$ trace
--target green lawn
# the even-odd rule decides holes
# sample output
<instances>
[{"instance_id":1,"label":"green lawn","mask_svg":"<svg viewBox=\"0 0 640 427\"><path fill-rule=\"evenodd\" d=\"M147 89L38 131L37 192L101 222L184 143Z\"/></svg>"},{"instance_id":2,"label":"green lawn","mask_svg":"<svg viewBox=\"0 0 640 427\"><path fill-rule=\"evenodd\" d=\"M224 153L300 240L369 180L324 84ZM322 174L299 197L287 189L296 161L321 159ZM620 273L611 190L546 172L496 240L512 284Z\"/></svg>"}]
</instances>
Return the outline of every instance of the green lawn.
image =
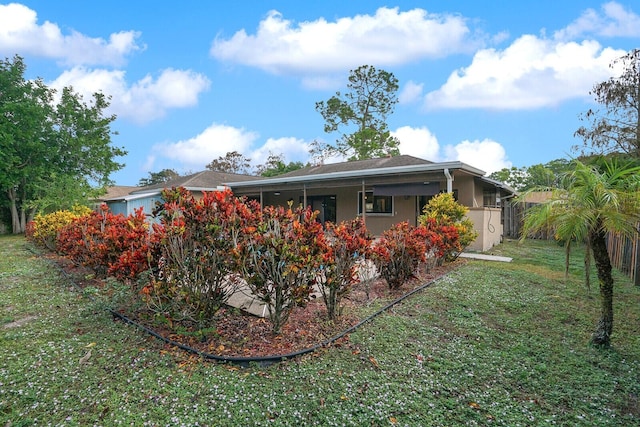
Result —
<instances>
[{"instance_id":1,"label":"green lawn","mask_svg":"<svg viewBox=\"0 0 640 427\"><path fill-rule=\"evenodd\" d=\"M597 280L588 295L583 283L582 254L573 255L570 279L564 282L564 249L548 242L506 243L494 249L493 253L514 257L512 264L472 261L352 334L348 343L266 368L243 369L207 362L161 345L156 340L118 321L72 289L50 264L27 251L24 237L0 237L0 426L53 425L191 425L226 426L278 425L429 426L478 425L530 426L543 425L625 426L640 425L640 291L622 276L616 276L614 348L600 351L587 344L598 316Z\"/></svg>"}]
</instances>

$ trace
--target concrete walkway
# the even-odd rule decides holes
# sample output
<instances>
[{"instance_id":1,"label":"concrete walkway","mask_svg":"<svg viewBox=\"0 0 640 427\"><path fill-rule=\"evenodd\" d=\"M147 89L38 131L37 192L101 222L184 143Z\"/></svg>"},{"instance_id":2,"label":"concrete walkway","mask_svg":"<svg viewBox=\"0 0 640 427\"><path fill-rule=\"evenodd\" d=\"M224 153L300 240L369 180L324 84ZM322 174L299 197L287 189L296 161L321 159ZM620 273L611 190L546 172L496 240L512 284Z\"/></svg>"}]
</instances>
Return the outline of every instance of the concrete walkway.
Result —
<instances>
[{"instance_id":1,"label":"concrete walkway","mask_svg":"<svg viewBox=\"0 0 640 427\"><path fill-rule=\"evenodd\" d=\"M506 257L490 255L478 253L468 253L462 252L459 256L463 258L491 261L504 262L512 262L512 257Z\"/></svg>"},{"instance_id":2,"label":"concrete walkway","mask_svg":"<svg viewBox=\"0 0 640 427\"><path fill-rule=\"evenodd\" d=\"M268 309L266 305L255 298L246 283L241 283L236 285L237 289L229 299L227 305L238 308L258 317L268 317ZM461 253L460 257L480 260L504 262L511 262L512 258L508 257L496 256L477 253ZM376 270L371 261L367 261L367 264L361 264L358 272L361 281L371 280L377 276ZM319 298L321 297L319 290L316 290L316 297Z\"/></svg>"}]
</instances>

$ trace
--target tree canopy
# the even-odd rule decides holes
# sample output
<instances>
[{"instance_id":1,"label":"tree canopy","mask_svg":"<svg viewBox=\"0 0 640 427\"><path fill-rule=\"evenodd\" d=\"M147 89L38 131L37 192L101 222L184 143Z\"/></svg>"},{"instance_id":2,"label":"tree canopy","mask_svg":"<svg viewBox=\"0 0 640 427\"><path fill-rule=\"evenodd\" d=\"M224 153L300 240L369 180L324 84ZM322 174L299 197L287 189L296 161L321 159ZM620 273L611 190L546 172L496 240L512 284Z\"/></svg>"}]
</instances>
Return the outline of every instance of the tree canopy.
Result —
<instances>
[{"instance_id":1,"label":"tree canopy","mask_svg":"<svg viewBox=\"0 0 640 427\"><path fill-rule=\"evenodd\" d=\"M324 129L325 133L331 133L344 129L335 146L323 144L322 150L348 157L351 161L393 155L399 155L399 141L391 135L386 122L388 116L392 113L397 102L398 79L391 73L384 70L377 70L374 66L364 65L350 72L347 87L349 91L343 94L339 92L328 100L317 102L315 108L322 116L325 121Z\"/></svg>"},{"instance_id":2,"label":"tree canopy","mask_svg":"<svg viewBox=\"0 0 640 427\"><path fill-rule=\"evenodd\" d=\"M583 147L577 146L573 149L581 150L584 155L590 152L597 154L624 153L634 158L640 158L640 49L634 49L612 63L611 68L615 69L621 66L622 70L620 75L596 84L591 92L597 103L601 105L601 109L590 109L585 113L581 115L581 119L589 124L579 128L574 134L583 139Z\"/></svg>"},{"instance_id":3,"label":"tree canopy","mask_svg":"<svg viewBox=\"0 0 640 427\"><path fill-rule=\"evenodd\" d=\"M256 173L261 176L266 177L271 177L279 175L303 168L305 165L301 162L292 162L286 163L285 159L283 154L275 155L277 154L270 153L265 163L266 164L256 166Z\"/></svg>"},{"instance_id":4,"label":"tree canopy","mask_svg":"<svg viewBox=\"0 0 640 427\"><path fill-rule=\"evenodd\" d=\"M207 169L219 172L241 174L249 174L251 164L251 160L237 151L233 151L231 152L227 152L225 156L221 156L211 161L206 167Z\"/></svg>"},{"instance_id":5,"label":"tree canopy","mask_svg":"<svg viewBox=\"0 0 640 427\"><path fill-rule=\"evenodd\" d=\"M111 145L111 124L115 119L115 115L104 115L110 101L102 94L96 93L88 104L68 86L63 89L58 102L54 102L56 91L46 86L41 79L31 80L25 79L26 66L22 58L16 55L13 59L0 60L0 165L0 190L8 202L12 220L13 233L24 232L27 221L40 209L69 207L75 203L85 202L110 182L110 174L120 169L123 165L115 161L116 157L125 155L126 151Z\"/></svg>"},{"instance_id":6,"label":"tree canopy","mask_svg":"<svg viewBox=\"0 0 640 427\"><path fill-rule=\"evenodd\" d=\"M518 167L504 168L489 175L490 178L506 183L517 191L525 191L536 188L545 188L549 189L558 186L562 176L572 170L572 161L565 159L556 159L544 164L538 164L527 167L516 168Z\"/></svg>"},{"instance_id":7,"label":"tree canopy","mask_svg":"<svg viewBox=\"0 0 640 427\"><path fill-rule=\"evenodd\" d=\"M141 178L138 183L138 186L147 186L167 182L176 178L180 176L175 170L171 169L164 169L158 172L149 172L149 177Z\"/></svg>"}]
</instances>

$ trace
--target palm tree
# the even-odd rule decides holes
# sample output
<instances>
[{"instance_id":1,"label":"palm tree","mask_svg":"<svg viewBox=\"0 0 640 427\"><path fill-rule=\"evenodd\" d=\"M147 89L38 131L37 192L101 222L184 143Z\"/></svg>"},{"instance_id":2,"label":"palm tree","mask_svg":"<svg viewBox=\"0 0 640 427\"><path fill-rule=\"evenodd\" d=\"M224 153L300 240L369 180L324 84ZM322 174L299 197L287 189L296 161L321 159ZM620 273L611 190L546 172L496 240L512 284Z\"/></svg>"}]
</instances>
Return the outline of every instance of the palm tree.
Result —
<instances>
[{"instance_id":1,"label":"palm tree","mask_svg":"<svg viewBox=\"0 0 640 427\"><path fill-rule=\"evenodd\" d=\"M606 160L599 165L589 165L576 161L574 170L566 175L560 188L553 189L551 198L544 203L533 207L525 214L522 238L526 238L531 233L552 227L557 238L566 241L587 242L587 250L592 252L596 267L601 299L601 316L591 341L594 345L609 347L613 326L613 282L611 261L607 250L606 237L609 232L619 233L628 236L638 236L636 226L640 218L640 167Z\"/></svg>"}]
</instances>

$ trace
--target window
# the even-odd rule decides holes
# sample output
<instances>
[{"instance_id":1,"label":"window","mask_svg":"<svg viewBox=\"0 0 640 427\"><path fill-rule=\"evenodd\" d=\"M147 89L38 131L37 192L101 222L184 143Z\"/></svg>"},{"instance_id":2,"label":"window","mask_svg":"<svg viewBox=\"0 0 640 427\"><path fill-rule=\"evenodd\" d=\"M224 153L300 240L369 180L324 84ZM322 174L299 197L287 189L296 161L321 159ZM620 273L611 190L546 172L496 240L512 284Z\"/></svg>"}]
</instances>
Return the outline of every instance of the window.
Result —
<instances>
[{"instance_id":1,"label":"window","mask_svg":"<svg viewBox=\"0 0 640 427\"><path fill-rule=\"evenodd\" d=\"M393 213L393 196L374 196L372 191L366 191L365 194L365 202L366 208L365 212L368 214L389 214L389 215ZM358 194L358 214L361 215L362 213L362 194L361 190Z\"/></svg>"},{"instance_id":2,"label":"window","mask_svg":"<svg viewBox=\"0 0 640 427\"><path fill-rule=\"evenodd\" d=\"M483 207L499 207L500 203L500 200L495 190L491 189L492 190L484 190L483 193Z\"/></svg>"}]
</instances>

